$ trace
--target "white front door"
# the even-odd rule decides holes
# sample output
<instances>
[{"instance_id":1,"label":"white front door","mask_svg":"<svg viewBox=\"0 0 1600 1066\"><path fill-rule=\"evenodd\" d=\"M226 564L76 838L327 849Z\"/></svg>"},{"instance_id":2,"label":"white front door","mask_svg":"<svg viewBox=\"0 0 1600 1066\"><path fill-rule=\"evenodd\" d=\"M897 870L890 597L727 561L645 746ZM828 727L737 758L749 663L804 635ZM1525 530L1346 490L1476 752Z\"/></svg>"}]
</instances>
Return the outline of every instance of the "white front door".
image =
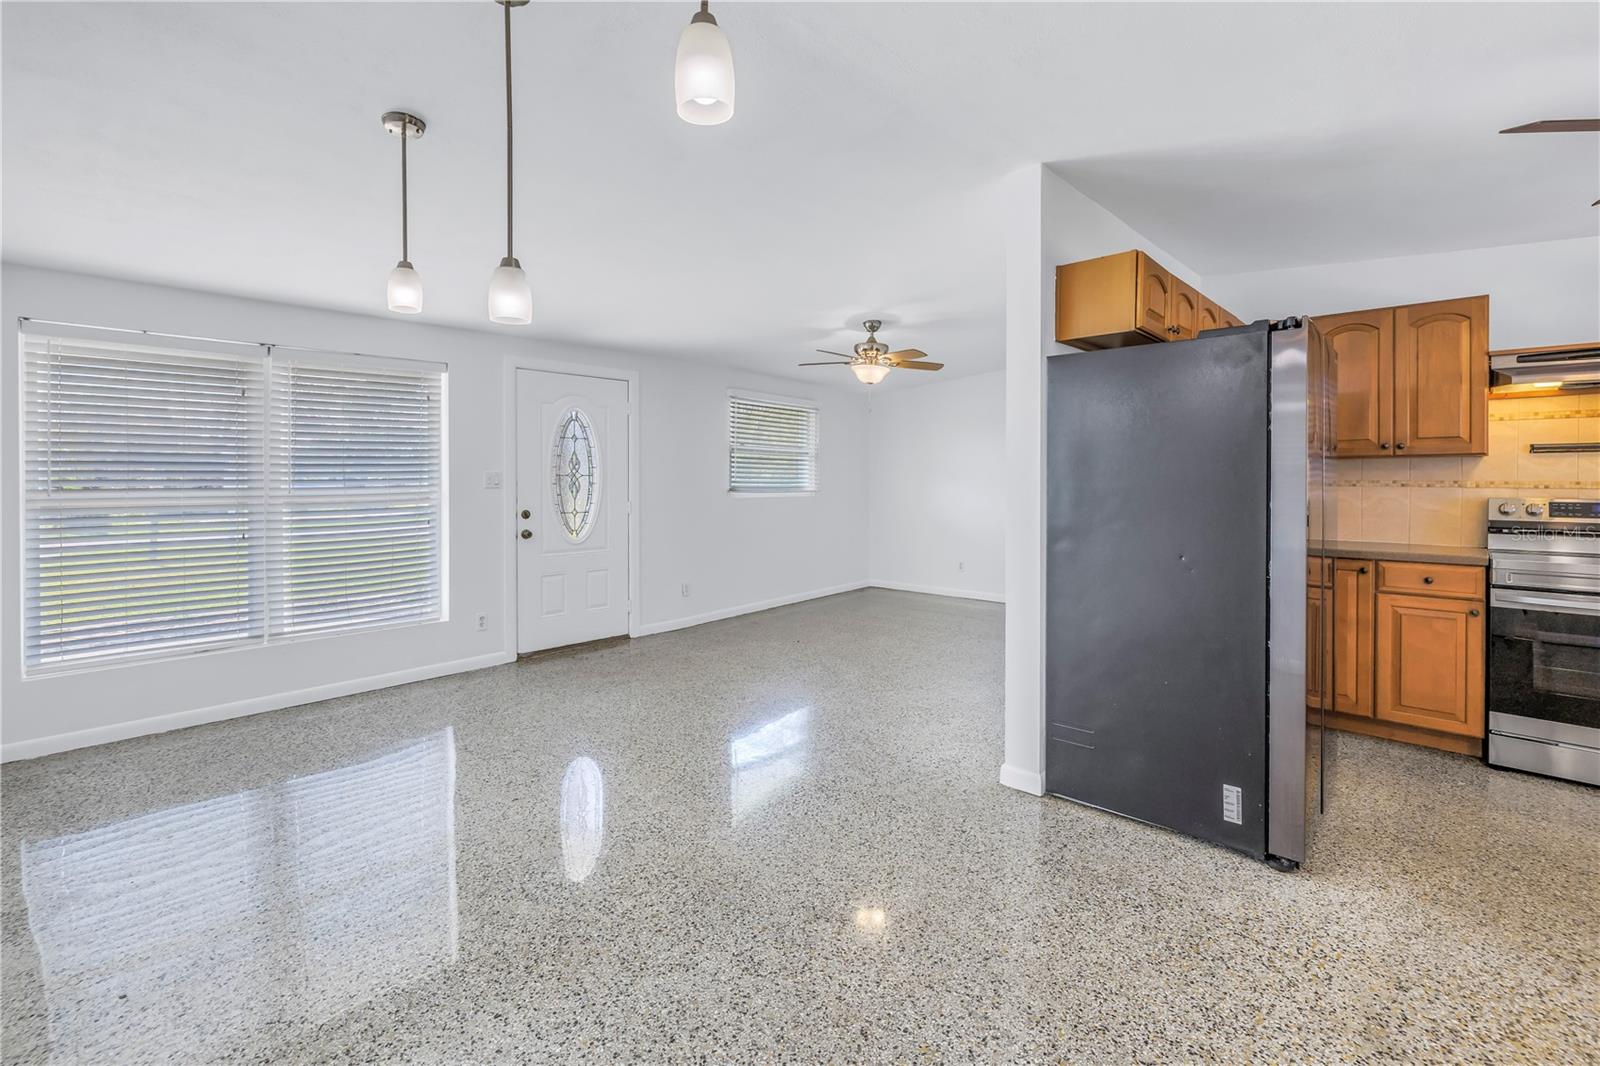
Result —
<instances>
[{"instance_id":1,"label":"white front door","mask_svg":"<svg viewBox=\"0 0 1600 1066\"><path fill-rule=\"evenodd\" d=\"M627 634L629 630L629 385L624 380L521 369L516 372L517 451L516 490L517 539L518 651L523 653Z\"/></svg>"}]
</instances>

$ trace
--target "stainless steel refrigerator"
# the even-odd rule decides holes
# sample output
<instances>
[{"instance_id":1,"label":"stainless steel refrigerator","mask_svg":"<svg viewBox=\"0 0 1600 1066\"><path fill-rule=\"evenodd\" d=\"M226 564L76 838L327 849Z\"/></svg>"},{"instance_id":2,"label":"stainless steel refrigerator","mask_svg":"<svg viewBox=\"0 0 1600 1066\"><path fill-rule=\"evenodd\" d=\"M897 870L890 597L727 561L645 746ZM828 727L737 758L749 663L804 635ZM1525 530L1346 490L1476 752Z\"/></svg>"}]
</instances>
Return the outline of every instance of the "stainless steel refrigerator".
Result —
<instances>
[{"instance_id":1,"label":"stainless steel refrigerator","mask_svg":"<svg viewBox=\"0 0 1600 1066\"><path fill-rule=\"evenodd\" d=\"M1313 394L1321 345L1298 319L1208 332L1192 340L1058 355L1047 360L1046 506L1046 789L1050 793L1201 838L1289 868L1305 859L1309 817L1320 803L1321 707L1307 704L1307 617L1317 590L1307 583L1308 542L1322 541L1320 425L1327 412Z\"/></svg>"}]
</instances>

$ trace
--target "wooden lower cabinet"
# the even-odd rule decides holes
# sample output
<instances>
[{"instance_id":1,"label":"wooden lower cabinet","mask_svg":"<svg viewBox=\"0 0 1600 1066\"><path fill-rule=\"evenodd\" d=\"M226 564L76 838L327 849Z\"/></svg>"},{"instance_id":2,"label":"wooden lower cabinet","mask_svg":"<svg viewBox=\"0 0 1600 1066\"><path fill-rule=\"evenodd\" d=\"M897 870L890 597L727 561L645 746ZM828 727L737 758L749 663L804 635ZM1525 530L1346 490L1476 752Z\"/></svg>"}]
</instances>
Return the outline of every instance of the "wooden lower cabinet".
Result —
<instances>
[{"instance_id":1,"label":"wooden lower cabinet","mask_svg":"<svg viewBox=\"0 0 1600 1066\"><path fill-rule=\"evenodd\" d=\"M1376 717L1381 720L1467 736L1484 736L1485 627L1481 601L1412 595L1382 594L1377 596L1377 654Z\"/></svg>"},{"instance_id":2,"label":"wooden lower cabinet","mask_svg":"<svg viewBox=\"0 0 1600 1066\"><path fill-rule=\"evenodd\" d=\"M1472 754L1479 753L1484 732L1485 643L1484 572L1482 567L1433 565L1340 558L1307 567L1307 703L1310 710L1327 707L1327 724L1335 728Z\"/></svg>"}]
</instances>

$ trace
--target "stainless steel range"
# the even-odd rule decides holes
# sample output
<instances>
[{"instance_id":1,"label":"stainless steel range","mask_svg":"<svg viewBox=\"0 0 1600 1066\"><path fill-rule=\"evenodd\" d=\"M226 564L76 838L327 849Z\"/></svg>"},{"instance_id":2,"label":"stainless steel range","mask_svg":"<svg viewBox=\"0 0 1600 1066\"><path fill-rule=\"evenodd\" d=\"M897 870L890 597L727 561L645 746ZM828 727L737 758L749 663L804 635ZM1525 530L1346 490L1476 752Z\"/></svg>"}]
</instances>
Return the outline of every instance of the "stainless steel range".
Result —
<instances>
[{"instance_id":1,"label":"stainless steel range","mask_svg":"<svg viewBox=\"0 0 1600 1066\"><path fill-rule=\"evenodd\" d=\"M1491 554L1490 632L1488 671L1488 761L1492 764L1600 786L1600 501L1538 498L1490 499L1486 540Z\"/></svg>"}]
</instances>

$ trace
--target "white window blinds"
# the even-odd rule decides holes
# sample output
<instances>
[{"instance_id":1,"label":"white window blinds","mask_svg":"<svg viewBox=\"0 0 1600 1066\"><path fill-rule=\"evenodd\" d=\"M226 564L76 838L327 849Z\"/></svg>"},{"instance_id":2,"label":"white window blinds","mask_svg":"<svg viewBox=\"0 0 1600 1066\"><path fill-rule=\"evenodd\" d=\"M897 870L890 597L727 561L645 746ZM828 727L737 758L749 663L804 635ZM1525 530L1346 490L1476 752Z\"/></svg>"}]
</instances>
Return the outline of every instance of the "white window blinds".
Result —
<instances>
[{"instance_id":1,"label":"white window blinds","mask_svg":"<svg viewBox=\"0 0 1600 1066\"><path fill-rule=\"evenodd\" d=\"M818 414L816 408L796 402L738 394L729 394L729 491L739 493L806 493L817 489Z\"/></svg>"},{"instance_id":2,"label":"white window blinds","mask_svg":"<svg viewBox=\"0 0 1600 1066\"><path fill-rule=\"evenodd\" d=\"M270 357L257 345L217 351L24 334L24 667L31 673L139 656L169 655L301 635L441 617L441 373L360 365L311 365Z\"/></svg>"},{"instance_id":3,"label":"white window blinds","mask_svg":"<svg viewBox=\"0 0 1600 1066\"><path fill-rule=\"evenodd\" d=\"M441 607L440 375L274 360L270 412L269 553L270 620L272 634L304 634L438 618Z\"/></svg>"}]
</instances>

